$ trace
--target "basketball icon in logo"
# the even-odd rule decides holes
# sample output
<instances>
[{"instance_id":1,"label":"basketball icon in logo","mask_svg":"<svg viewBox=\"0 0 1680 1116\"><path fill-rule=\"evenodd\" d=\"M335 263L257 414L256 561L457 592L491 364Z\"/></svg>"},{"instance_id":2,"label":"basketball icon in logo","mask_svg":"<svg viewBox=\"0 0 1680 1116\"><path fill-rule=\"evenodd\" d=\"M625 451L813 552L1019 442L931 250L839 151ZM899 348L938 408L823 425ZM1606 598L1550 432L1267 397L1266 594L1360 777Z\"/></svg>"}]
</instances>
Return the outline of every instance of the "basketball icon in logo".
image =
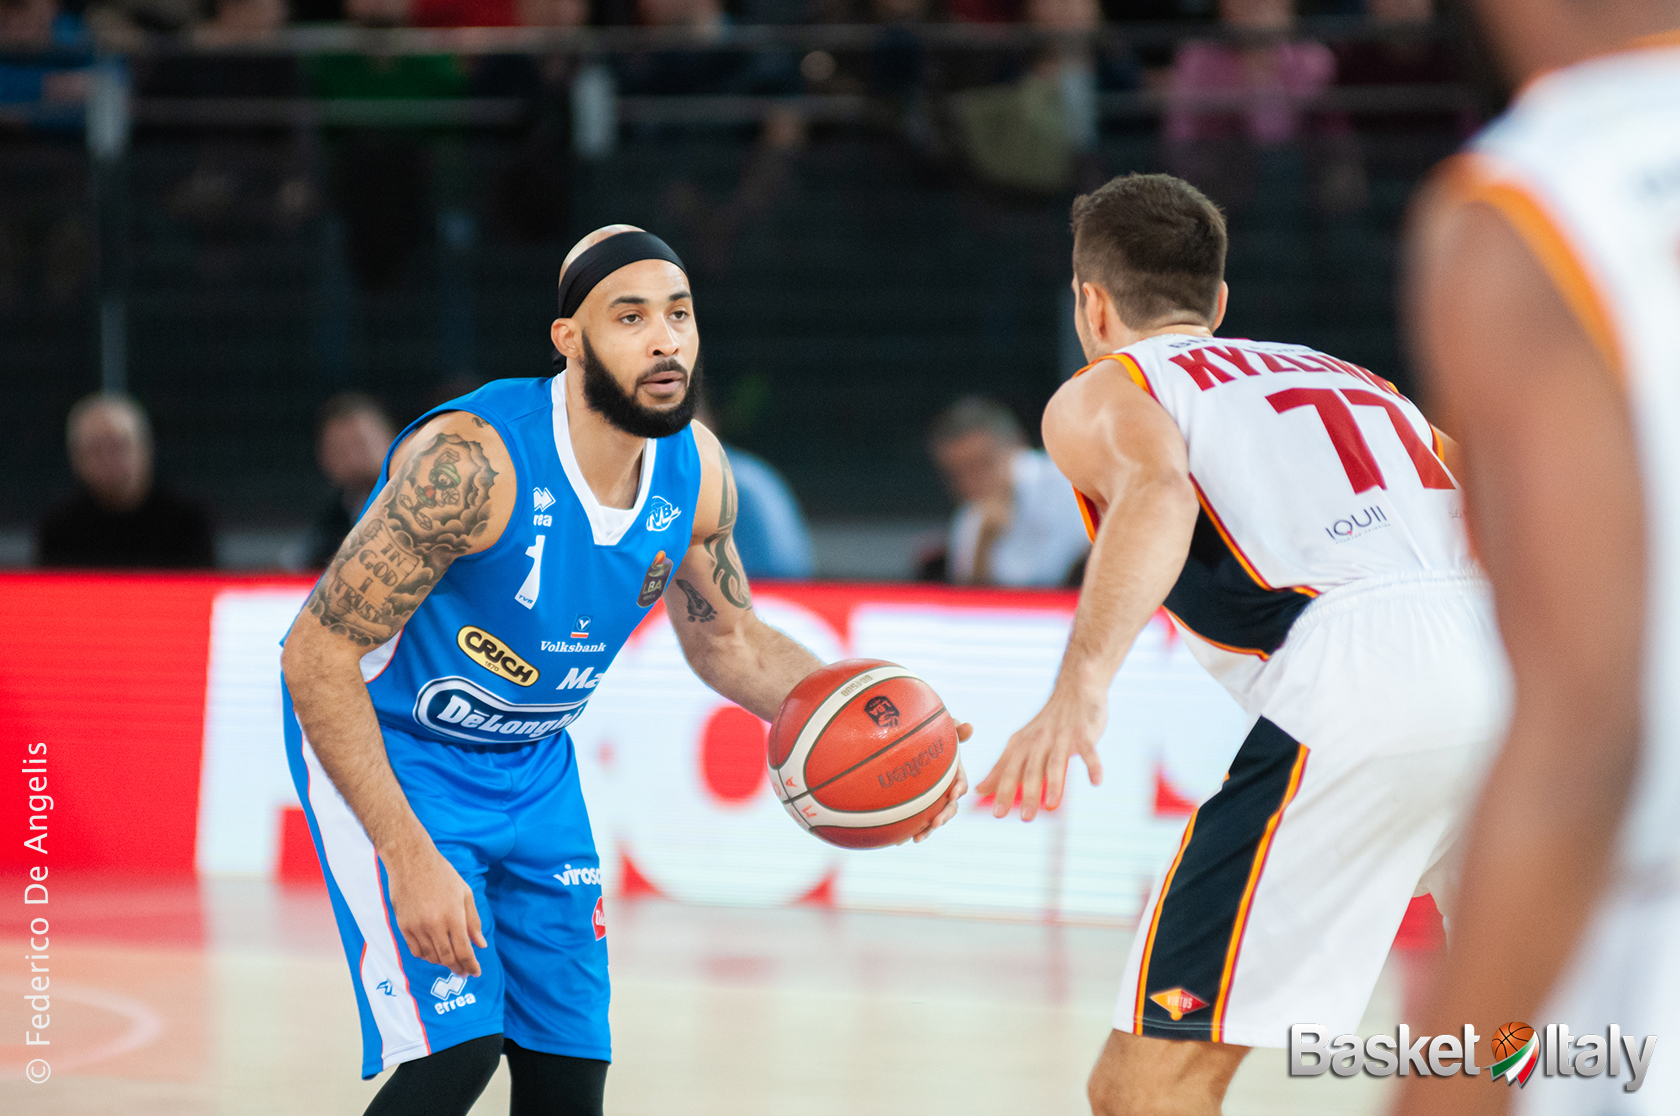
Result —
<instances>
[{"instance_id":1,"label":"basketball icon in logo","mask_svg":"<svg viewBox=\"0 0 1680 1116\"><path fill-rule=\"evenodd\" d=\"M1525 1084L1537 1065L1539 1044L1533 1028L1526 1023L1511 1021L1498 1028L1492 1041L1492 1050L1495 1061L1490 1070L1490 1077L1495 1080L1503 1076L1507 1083Z\"/></svg>"}]
</instances>

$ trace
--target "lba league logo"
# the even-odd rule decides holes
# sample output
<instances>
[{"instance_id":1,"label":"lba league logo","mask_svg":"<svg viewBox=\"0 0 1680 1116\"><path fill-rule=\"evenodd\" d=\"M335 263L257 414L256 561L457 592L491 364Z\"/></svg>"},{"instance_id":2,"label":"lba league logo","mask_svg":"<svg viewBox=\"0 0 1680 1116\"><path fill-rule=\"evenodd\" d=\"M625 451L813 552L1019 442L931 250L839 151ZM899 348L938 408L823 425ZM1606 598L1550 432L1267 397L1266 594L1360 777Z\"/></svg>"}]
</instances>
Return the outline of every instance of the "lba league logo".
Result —
<instances>
[{"instance_id":1,"label":"lba league logo","mask_svg":"<svg viewBox=\"0 0 1680 1116\"><path fill-rule=\"evenodd\" d=\"M895 705L887 697L878 695L870 699L865 706L865 713L879 726L889 728L896 728L899 724L899 712Z\"/></svg>"}]
</instances>

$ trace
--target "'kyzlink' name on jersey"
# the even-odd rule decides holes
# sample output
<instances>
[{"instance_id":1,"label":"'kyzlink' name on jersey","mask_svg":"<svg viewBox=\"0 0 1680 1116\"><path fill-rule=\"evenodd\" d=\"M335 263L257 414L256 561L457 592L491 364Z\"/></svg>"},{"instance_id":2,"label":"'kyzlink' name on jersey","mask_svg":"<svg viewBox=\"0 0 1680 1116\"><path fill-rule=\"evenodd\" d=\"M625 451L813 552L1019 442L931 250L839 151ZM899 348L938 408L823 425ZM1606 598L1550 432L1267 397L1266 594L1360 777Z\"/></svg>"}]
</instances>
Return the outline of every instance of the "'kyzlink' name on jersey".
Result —
<instances>
[{"instance_id":1,"label":"'kyzlink' name on jersey","mask_svg":"<svg viewBox=\"0 0 1680 1116\"><path fill-rule=\"evenodd\" d=\"M477 663L493 673L505 677L523 687L531 686L538 678L539 672L484 629L469 624L458 631L457 642L462 651Z\"/></svg>"},{"instance_id":2,"label":"'kyzlink' name on jersey","mask_svg":"<svg viewBox=\"0 0 1680 1116\"><path fill-rule=\"evenodd\" d=\"M1318 352L1275 352L1259 349L1203 344L1198 340L1192 345L1171 345L1190 350L1168 359L1189 375L1200 390L1207 391L1242 378L1301 372L1346 374L1386 393L1397 394L1391 384L1361 367ZM1214 363L1211 357L1219 357L1219 363Z\"/></svg>"},{"instance_id":3,"label":"'kyzlink' name on jersey","mask_svg":"<svg viewBox=\"0 0 1680 1116\"><path fill-rule=\"evenodd\" d=\"M451 677L433 680L421 689L414 708L414 718L429 730L445 736L475 743L501 743L513 741L543 739L568 726L580 716L588 699L561 703L535 704L511 704L465 678Z\"/></svg>"}]
</instances>

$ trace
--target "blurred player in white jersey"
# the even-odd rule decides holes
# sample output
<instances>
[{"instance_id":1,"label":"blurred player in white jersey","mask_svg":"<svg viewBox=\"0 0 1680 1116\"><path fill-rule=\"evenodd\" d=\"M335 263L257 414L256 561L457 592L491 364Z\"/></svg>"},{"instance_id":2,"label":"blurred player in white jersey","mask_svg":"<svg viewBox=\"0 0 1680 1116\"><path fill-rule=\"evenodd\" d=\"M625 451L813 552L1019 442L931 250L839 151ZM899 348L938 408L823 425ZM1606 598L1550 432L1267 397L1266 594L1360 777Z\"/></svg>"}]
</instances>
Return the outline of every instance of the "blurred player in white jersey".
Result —
<instances>
[{"instance_id":1,"label":"blurred player in white jersey","mask_svg":"<svg viewBox=\"0 0 1680 1116\"><path fill-rule=\"evenodd\" d=\"M1448 955L1420 1033L1475 1024L1484 1035L1506 1021L1567 1025L1572 1035L1661 1039L1636 1092L1624 1046L1619 1073L1536 1075L1520 1092L1413 1078L1402 1100L1406 1116L1517 1111L1575 1116L1680 1112L1680 612L1680 2L1669 0L1479 0L1480 15L1510 77L1523 85L1513 105L1440 174L1419 209L1411 290L1417 340L1454 431L1463 438L1473 532L1493 583L1517 693L1511 728L1468 828L1462 892Z\"/></svg>"},{"instance_id":2,"label":"blurred player in white jersey","mask_svg":"<svg viewBox=\"0 0 1680 1116\"><path fill-rule=\"evenodd\" d=\"M1393 385L1358 366L1299 345L1214 338L1226 305L1224 219L1209 200L1178 178L1133 175L1117 179L1074 203L1076 324L1091 365L1054 396L1044 416L1044 445L1077 489L1095 539L1068 649L1047 707L1014 737L980 788L1006 814L1020 791L1023 819L1058 805L1072 752L1100 777L1094 746L1106 723L1108 687L1134 637L1164 603L1199 658L1245 708L1252 725L1221 789L1192 815L1170 869L1142 914L1109 1039L1089 1085L1098 1116L1213 1115L1248 1046L1286 1047L1292 1023L1322 1023L1335 1035L1355 1030L1410 899L1445 884L1461 811L1503 726L1506 680L1487 590L1469 550L1444 440Z\"/></svg>"}]
</instances>

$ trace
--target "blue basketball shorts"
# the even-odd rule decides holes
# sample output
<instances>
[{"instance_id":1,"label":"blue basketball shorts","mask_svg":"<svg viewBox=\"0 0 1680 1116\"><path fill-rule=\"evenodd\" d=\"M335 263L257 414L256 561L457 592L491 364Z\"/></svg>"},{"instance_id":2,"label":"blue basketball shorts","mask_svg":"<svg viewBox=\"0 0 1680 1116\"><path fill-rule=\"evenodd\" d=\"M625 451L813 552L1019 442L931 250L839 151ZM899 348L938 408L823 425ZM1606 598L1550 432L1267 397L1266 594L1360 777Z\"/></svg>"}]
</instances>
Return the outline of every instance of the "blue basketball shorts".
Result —
<instances>
[{"instance_id":1,"label":"blue basketball shorts","mask_svg":"<svg viewBox=\"0 0 1680 1116\"><path fill-rule=\"evenodd\" d=\"M363 1029L363 1077L474 1038L501 1032L528 1050L610 1061L608 966L600 871L569 736L521 746L444 744L382 726L386 753L409 802L441 853L471 886L488 948L475 948L482 975L468 978L412 955L395 923L385 869L365 832L322 768L284 694L284 728L290 768L321 863L352 976Z\"/></svg>"}]
</instances>

